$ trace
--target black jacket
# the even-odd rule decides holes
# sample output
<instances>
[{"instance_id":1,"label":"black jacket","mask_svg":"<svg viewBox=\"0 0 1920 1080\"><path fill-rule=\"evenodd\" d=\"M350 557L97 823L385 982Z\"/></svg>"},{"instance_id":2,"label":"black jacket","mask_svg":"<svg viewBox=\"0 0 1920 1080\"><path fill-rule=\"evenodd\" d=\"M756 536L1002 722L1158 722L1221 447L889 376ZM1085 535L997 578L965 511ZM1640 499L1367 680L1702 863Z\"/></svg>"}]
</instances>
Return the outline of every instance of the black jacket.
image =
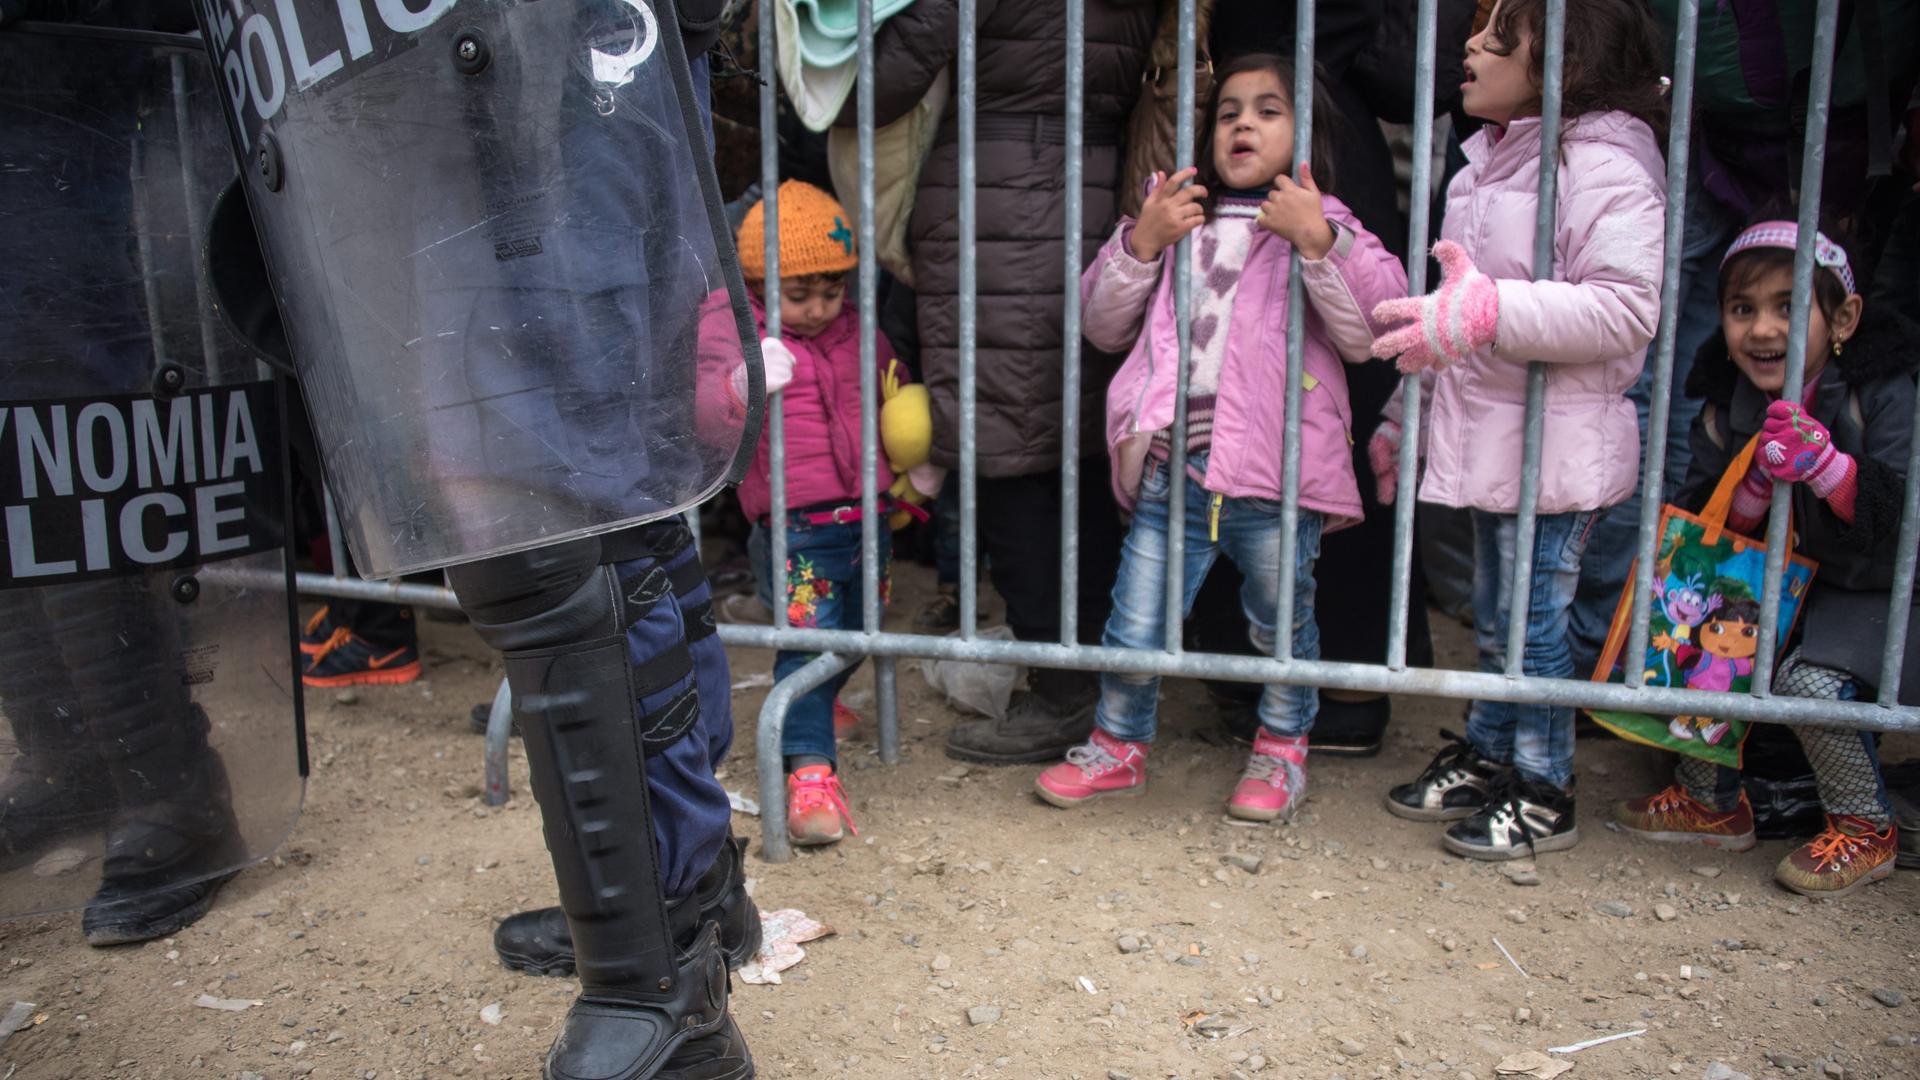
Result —
<instances>
[{"instance_id":1,"label":"black jacket","mask_svg":"<svg viewBox=\"0 0 1920 1080\"><path fill-rule=\"evenodd\" d=\"M1803 484L1792 487L1793 526L1799 536L1799 553L1819 563L1802 615L1799 644L1805 661L1849 672L1868 685L1879 681L1916 403L1916 373L1920 371L1920 325L1885 308L1868 312L1859 331L1820 376L1808 412L1829 428L1836 448L1853 457L1858 471L1854 522L1847 523ZM1706 402L1691 432L1692 460L1676 502L1692 512L1702 509L1728 465L1763 424L1770 397L1747 381L1729 359L1724 338L1716 333L1697 354L1686 392ZM1900 697L1903 704L1920 703L1920 633L1908 634ZM1911 626L1920 632L1920 610L1914 611Z\"/></svg>"}]
</instances>

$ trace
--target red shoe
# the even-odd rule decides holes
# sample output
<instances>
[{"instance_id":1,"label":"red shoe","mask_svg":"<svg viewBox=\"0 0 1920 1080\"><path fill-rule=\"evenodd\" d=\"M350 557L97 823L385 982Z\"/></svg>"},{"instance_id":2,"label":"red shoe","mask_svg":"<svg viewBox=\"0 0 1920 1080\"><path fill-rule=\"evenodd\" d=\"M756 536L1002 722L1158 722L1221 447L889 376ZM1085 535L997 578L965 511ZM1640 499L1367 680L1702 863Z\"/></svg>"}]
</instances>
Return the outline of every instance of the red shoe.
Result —
<instances>
[{"instance_id":1,"label":"red shoe","mask_svg":"<svg viewBox=\"0 0 1920 1080\"><path fill-rule=\"evenodd\" d=\"M788 814L787 829L789 841L796 846L819 846L839 842L850 830L855 837L859 835L850 815L843 788L831 765L815 764L796 769L788 778Z\"/></svg>"},{"instance_id":2,"label":"red shoe","mask_svg":"<svg viewBox=\"0 0 1920 1080\"><path fill-rule=\"evenodd\" d=\"M1103 795L1137 795L1144 792L1146 781L1144 769L1149 743L1122 741L1095 727L1088 743L1070 748L1065 761L1046 770L1036 778L1035 789L1040 798L1056 807L1071 808Z\"/></svg>"},{"instance_id":3,"label":"red shoe","mask_svg":"<svg viewBox=\"0 0 1920 1080\"><path fill-rule=\"evenodd\" d=\"M860 727L862 720L860 715L836 699L833 708L834 733L836 740L851 737Z\"/></svg>"},{"instance_id":4,"label":"red shoe","mask_svg":"<svg viewBox=\"0 0 1920 1080\"><path fill-rule=\"evenodd\" d=\"M1852 815L1828 815L1826 831L1785 857L1776 867L1775 879L1786 888L1809 897L1836 898L1850 894L1862 886L1892 876L1898 852L1897 828L1891 823L1877 831L1873 823Z\"/></svg>"},{"instance_id":5,"label":"red shoe","mask_svg":"<svg viewBox=\"0 0 1920 1080\"><path fill-rule=\"evenodd\" d=\"M1306 784L1305 765L1308 747L1306 736L1285 737L1273 735L1263 728L1257 733L1246 768L1229 801L1227 814L1243 820L1270 821L1290 815L1304 797Z\"/></svg>"},{"instance_id":6,"label":"red shoe","mask_svg":"<svg viewBox=\"0 0 1920 1080\"><path fill-rule=\"evenodd\" d=\"M1615 803L1612 818L1624 830L1646 840L1669 843L1693 843L1738 852L1752 849L1757 843L1752 808L1743 790L1733 811L1719 811L1692 798L1681 785L1677 783L1651 796Z\"/></svg>"}]
</instances>

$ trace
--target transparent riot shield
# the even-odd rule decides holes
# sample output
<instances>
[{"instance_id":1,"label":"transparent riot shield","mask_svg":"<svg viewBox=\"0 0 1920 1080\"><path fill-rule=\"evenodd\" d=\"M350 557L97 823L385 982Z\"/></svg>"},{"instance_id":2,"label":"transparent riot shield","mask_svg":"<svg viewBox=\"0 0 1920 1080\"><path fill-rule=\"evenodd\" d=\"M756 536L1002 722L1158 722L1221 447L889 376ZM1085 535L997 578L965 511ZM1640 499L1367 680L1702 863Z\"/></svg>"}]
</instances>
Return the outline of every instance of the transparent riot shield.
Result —
<instances>
[{"instance_id":1,"label":"transparent riot shield","mask_svg":"<svg viewBox=\"0 0 1920 1080\"><path fill-rule=\"evenodd\" d=\"M235 172L214 74L196 37L28 26L0 30L0 290L7 303L0 325L0 722L0 915L35 913L137 896L229 873L269 854L290 832L301 806L305 773L286 535L287 477L281 443L282 384L226 326L204 286L203 245L208 212Z\"/></svg>"},{"instance_id":2,"label":"transparent riot shield","mask_svg":"<svg viewBox=\"0 0 1920 1080\"><path fill-rule=\"evenodd\" d=\"M331 0L242 0L196 7L225 86L230 125L328 478L359 569L371 578L431 568L611 530L680 511L709 495L747 462L742 434L758 430L758 355L671 6L654 0L449 0L338 5ZM726 365L700 363L701 353L747 358L749 402L728 391Z\"/></svg>"}]
</instances>

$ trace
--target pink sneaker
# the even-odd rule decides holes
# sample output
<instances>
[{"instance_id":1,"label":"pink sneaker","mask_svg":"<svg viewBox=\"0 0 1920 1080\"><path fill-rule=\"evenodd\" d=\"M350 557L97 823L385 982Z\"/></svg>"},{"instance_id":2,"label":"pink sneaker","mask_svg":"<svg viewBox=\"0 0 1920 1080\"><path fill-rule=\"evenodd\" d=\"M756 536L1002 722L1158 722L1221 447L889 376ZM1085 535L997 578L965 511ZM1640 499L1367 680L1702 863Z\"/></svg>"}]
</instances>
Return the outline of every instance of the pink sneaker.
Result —
<instances>
[{"instance_id":1,"label":"pink sneaker","mask_svg":"<svg viewBox=\"0 0 1920 1080\"><path fill-rule=\"evenodd\" d=\"M788 839L794 846L819 846L839 842L848 830L859 836L849 813L844 790L831 765L815 764L796 769L788 778Z\"/></svg>"},{"instance_id":2,"label":"pink sneaker","mask_svg":"<svg viewBox=\"0 0 1920 1080\"><path fill-rule=\"evenodd\" d=\"M1268 821L1291 816L1293 809L1304 796L1306 788L1305 762L1308 748L1305 736L1288 737L1276 736L1263 729L1256 736L1247 766L1229 801L1227 811L1230 816L1245 820Z\"/></svg>"},{"instance_id":3,"label":"pink sneaker","mask_svg":"<svg viewBox=\"0 0 1920 1080\"><path fill-rule=\"evenodd\" d=\"M1137 795L1145 791L1145 764L1149 743L1121 741L1096 728L1088 743L1070 748L1063 763L1051 767L1036 777L1035 790L1041 799L1057 807L1072 808L1104 794Z\"/></svg>"}]
</instances>

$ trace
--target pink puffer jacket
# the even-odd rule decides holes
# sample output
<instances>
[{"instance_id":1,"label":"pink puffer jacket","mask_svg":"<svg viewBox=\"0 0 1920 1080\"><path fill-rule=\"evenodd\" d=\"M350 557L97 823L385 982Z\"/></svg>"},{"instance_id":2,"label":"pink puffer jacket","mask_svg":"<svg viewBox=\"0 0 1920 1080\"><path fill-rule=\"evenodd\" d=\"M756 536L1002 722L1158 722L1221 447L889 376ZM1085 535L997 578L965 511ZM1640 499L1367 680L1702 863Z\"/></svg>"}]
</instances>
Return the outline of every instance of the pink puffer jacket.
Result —
<instances>
[{"instance_id":1,"label":"pink puffer jacket","mask_svg":"<svg viewBox=\"0 0 1920 1080\"><path fill-rule=\"evenodd\" d=\"M1301 507L1325 514L1327 531L1358 523L1363 513L1351 453L1351 411L1342 362L1366 362L1375 328L1367 314L1377 302L1406 295L1405 269L1337 198L1323 196L1326 218L1336 226L1336 245L1323 259L1302 261L1308 307L1303 358ZM1174 422L1178 353L1170 255L1142 264L1124 246L1131 218L1124 220L1082 277L1085 337L1106 351L1132 350L1107 389L1107 433L1114 491L1123 508L1134 506L1151 438ZM1280 500L1287 375L1286 338L1290 244L1263 229L1256 229L1235 297L1219 384L1204 489L1224 496Z\"/></svg>"},{"instance_id":2,"label":"pink puffer jacket","mask_svg":"<svg viewBox=\"0 0 1920 1080\"><path fill-rule=\"evenodd\" d=\"M847 302L838 318L816 337L781 336L796 360L792 383L781 393L784 398L787 505L791 510L816 504L853 502L861 497L861 411L859 356L859 320L854 304ZM743 360L734 318L725 289L708 296L701 309L699 379L696 403L701 430L727 430L739 424L746 410L732 392L731 375ZM743 512L756 521L769 514L771 500L769 428L763 427L752 467L737 489ZM884 450L877 448L873 472L877 492L884 494L895 478ZM876 363L883 376L894 353L885 335L876 331ZM765 335L765 310L759 295L750 296L756 333ZM903 382L910 381L903 364L900 370Z\"/></svg>"},{"instance_id":3,"label":"pink puffer jacket","mask_svg":"<svg viewBox=\"0 0 1920 1080\"><path fill-rule=\"evenodd\" d=\"M1624 113L1597 113L1574 118L1563 128L1553 280L1532 282L1540 119L1516 119L1504 133L1489 125L1462 145L1469 162L1450 185L1442 237L1462 244L1478 269L1497 281L1499 306L1495 343L1425 380L1431 399L1423 432L1426 468L1421 501L1506 513L1518 512L1528 361L1544 361L1547 371L1539 511L1557 513L1604 508L1627 498L1638 482L1640 442L1636 410L1625 394L1638 378L1657 325L1664 235L1664 162L1654 134L1646 124ZM1398 418L1398 395L1386 413Z\"/></svg>"}]
</instances>

